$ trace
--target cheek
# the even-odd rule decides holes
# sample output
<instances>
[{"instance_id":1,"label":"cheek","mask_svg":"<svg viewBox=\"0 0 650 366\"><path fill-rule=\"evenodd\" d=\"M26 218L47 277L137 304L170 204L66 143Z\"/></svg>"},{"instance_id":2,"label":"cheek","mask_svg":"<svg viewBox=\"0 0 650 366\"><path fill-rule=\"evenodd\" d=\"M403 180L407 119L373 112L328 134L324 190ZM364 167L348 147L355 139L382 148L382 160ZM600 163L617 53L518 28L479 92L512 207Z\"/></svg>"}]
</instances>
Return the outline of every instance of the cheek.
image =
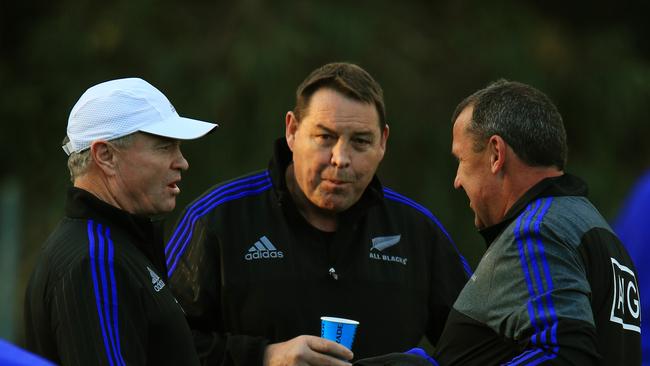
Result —
<instances>
[{"instance_id":1,"label":"cheek","mask_svg":"<svg viewBox=\"0 0 650 366\"><path fill-rule=\"evenodd\" d=\"M366 175L370 174L371 175L376 171L381 161L381 157L378 153L374 152L366 155L361 155L357 157L357 159L353 160L353 166L358 173ZM357 162L355 165L354 161L356 160Z\"/></svg>"}]
</instances>

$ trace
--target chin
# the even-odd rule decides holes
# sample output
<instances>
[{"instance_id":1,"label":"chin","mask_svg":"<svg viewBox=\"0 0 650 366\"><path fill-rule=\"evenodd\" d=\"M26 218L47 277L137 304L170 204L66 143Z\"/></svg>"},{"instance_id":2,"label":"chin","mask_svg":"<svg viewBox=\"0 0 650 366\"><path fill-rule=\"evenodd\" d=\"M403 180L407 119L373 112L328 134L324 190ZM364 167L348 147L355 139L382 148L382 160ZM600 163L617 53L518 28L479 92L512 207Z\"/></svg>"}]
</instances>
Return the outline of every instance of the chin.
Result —
<instances>
[{"instance_id":1,"label":"chin","mask_svg":"<svg viewBox=\"0 0 650 366\"><path fill-rule=\"evenodd\" d=\"M165 205L158 207L157 210L156 214L165 214L169 213L173 211L176 205L175 199L173 202L168 203Z\"/></svg>"},{"instance_id":2,"label":"chin","mask_svg":"<svg viewBox=\"0 0 650 366\"><path fill-rule=\"evenodd\" d=\"M324 211L328 211L333 213L337 213L343 211L349 207L345 206L339 202L335 202L330 200L326 200L320 202L315 205Z\"/></svg>"},{"instance_id":3,"label":"chin","mask_svg":"<svg viewBox=\"0 0 650 366\"><path fill-rule=\"evenodd\" d=\"M474 222L474 226L479 230L484 229L486 227L477 217Z\"/></svg>"}]
</instances>

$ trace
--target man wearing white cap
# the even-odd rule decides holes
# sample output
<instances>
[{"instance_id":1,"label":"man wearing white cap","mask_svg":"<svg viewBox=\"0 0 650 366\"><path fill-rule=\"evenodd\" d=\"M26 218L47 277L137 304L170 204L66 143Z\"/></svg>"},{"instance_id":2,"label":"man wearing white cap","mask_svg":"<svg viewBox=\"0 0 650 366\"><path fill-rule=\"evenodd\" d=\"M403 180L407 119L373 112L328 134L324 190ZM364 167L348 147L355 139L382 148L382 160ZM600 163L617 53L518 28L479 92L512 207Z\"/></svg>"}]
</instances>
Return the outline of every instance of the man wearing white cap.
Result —
<instances>
[{"instance_id":1,"label":"man wearing white cap","mask_svg":"<svg viewBox=\"0 0 650 366\"><path fill-rule=\"evenodd\" d=\"M32 275L26 292L25 317L28 349L62 365L187 365L198 364L189 328L185 321L183 312L166 285L167 275L162 244L162 225L151 217L170 212L175 206L181 172L189 167L180 150L180 140L198 139L213 129L215 124L180 117L168 99L157 89L142 79L130 78L105 82L92 87L83 94L70 113L63 149L69 155L68 166L73 184L68 193L65 216L43 246L41 256Z\"/></svg>"}]
</instances>

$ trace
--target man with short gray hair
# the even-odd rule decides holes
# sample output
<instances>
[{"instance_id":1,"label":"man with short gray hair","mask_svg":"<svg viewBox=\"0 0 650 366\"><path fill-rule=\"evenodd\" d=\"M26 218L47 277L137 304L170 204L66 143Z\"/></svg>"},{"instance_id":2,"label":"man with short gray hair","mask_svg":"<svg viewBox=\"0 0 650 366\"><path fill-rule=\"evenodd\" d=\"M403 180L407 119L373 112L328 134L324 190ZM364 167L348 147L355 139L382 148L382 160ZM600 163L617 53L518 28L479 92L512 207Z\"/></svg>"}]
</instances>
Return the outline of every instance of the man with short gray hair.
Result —
<instances>
[{"instance_id":1,"label":"man with short gray hair","mask_svg":"<svg viewBox=\"0 0 650 366\"><path fill-rule=\"evenodd\" d=\"M475 215L475 224L489 246L474 274L454 304L434 356L441 365L640 365L640 310L638 286L635 266L619 239L587 197L587 185L580 179L565 172L567 153L566 135L562 118L556 107L544 93L526 84L500 80L471 95L458 105L454 114L452 153L459 161L454 187L465 191Z\"/></svg>"},{"instance_id":2,"label":"man with short gray hair","mask_svg":"<svg viewBox=\"0 0 650 366\"><path fill-rule=\"evenodd\" d=\"M25 303L27 348L61 365L198 365L190 331L182 310L167 287L167 272L164 260L160 221L151 218L174 210L182 171L190 167L180 151L180 140L196 139L210 132L217 125L179 116L170 102L160 91L142 79L130 78L107 81L91 87L82 95L70 113L63 149L69 156L68 165L73 185L68 192L65 216L45 243L27 289Z\"/></svg>"}]
</instances>

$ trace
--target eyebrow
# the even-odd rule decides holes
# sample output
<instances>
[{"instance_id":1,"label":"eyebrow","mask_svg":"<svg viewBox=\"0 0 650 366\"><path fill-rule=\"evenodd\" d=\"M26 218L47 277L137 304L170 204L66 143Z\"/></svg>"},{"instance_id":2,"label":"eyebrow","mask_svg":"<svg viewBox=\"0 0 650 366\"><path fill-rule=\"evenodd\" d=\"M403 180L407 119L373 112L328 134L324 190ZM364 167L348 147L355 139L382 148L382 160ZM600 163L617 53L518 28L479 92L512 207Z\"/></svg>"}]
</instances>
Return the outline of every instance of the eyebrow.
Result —
<instances>
[{"instance_id":1,"label":"eyebrow","mask_svg":"<svg viewBox=\"0 0 650 366\"><path fill-rule=\"evenodd\" d=\"M365 131L354 132L353 135L356 136L368 136L373 137L374 135L373 131L367 130L363 130ZM333 134L338 135L339 133L329 128L324 126L321 124L316 124L316 128L323 130L331 134Z\"/></svg>"},{"instance_id":2,"label":"eyebrow","mask_svg":"<svg viewBox=\"0 0 650 366\"><path fill-rule=\"evenodd\" d=\"M181 141L180 139L175 139L162 136L159 136L159 139L153 144L156 146L158 146L170 144L176 144L180 145Z\"/></svg>"}]
</instances>

